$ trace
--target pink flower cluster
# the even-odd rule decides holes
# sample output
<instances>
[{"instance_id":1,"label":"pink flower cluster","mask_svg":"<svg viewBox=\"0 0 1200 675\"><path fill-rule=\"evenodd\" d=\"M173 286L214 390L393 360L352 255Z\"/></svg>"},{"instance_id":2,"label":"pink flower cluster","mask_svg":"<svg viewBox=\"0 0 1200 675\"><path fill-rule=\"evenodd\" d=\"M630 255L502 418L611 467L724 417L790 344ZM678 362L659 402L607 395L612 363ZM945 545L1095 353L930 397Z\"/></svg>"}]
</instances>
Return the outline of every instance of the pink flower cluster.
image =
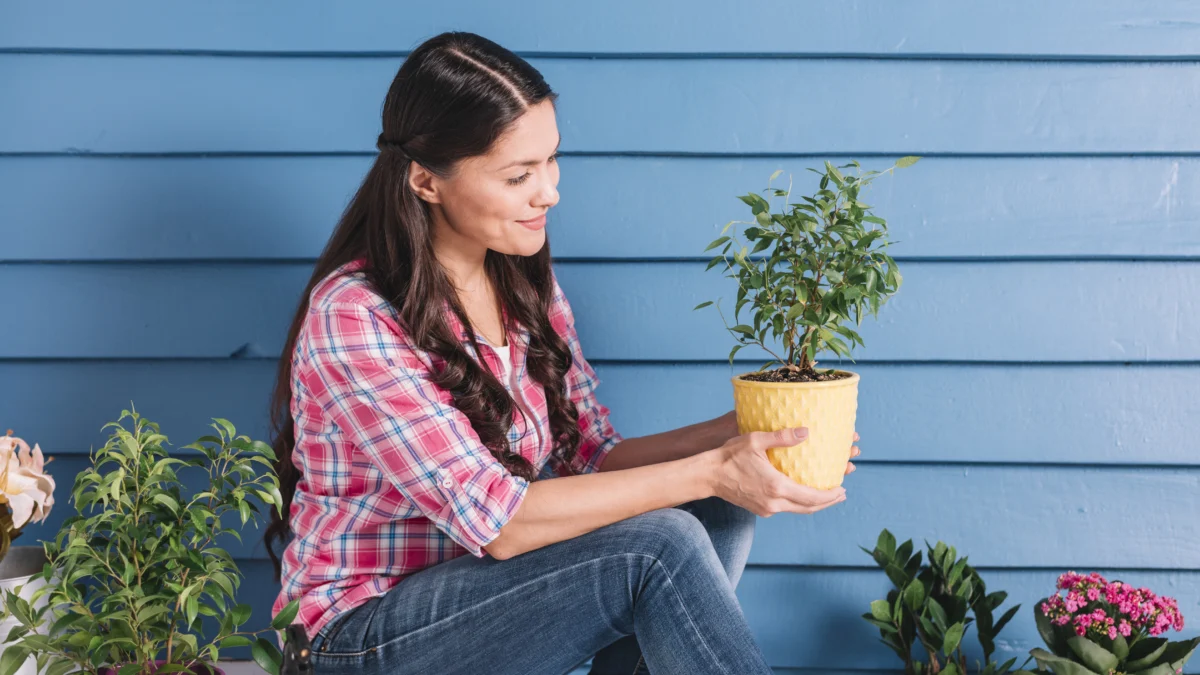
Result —
<instances>
[{"instance_id":1,"label":"pink flower cluster","mask_svg":"<svg viewBox=\"0 0 1200 675\"><path fill-rule=\"evenodd\" d=\"M1040 609L1057 626L1072 624L1076 634L1080 636L1091 634L1115 639L1119 635L1127 637L1137 630L1156 636L1170 629L1181 631L1183 627L1183 617L1174 598L1156 595L1147 588L1136 588L1120 581L1110 582L1097 573L1079 575L1072 571L1059 576L1057 589L1067 591L1065 597L1056 593L1041 604Z\"/></svg>"}]
</instances>

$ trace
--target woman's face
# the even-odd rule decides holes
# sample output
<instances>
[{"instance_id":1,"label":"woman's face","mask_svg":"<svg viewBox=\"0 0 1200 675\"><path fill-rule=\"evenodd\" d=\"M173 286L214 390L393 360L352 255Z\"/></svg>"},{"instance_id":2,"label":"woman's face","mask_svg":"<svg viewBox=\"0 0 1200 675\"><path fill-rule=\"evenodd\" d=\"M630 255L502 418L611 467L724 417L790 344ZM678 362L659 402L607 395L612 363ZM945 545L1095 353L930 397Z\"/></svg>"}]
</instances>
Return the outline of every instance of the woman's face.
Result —
<instances>
[{"instance_id":1,"label":"woman's face","mask_svg":"<svg viewBox=\"0 0 1200 675\"><path fill-rule=\"evenodd\" d=\"M488 154L463 160L453 175L446 178L437 177L414 163L409 173L410 183L418 196L430 203L434 222L434 238L437 248L451 247L472 257L485 253L487 248L506 254L529 256L537 253L545 243L545 214L558 200L559 167L555 156L560 142L553 105L548 99L530 108L496 141Z\"/></svg>"}]
</instances>

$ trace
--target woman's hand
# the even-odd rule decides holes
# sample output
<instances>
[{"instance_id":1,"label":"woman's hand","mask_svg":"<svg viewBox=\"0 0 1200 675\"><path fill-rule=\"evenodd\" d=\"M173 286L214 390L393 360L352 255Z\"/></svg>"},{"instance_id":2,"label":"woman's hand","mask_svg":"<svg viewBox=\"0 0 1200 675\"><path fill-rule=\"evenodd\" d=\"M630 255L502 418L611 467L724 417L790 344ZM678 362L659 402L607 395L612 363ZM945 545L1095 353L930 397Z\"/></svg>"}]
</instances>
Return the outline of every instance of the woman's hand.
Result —
<instances>
[{"instance_id":1,"label":"woman's hand","mask_svg":"<svg viewBox=\"0 0 1200 675\"><path fill-rule=\"evenodd\" d=\"M739 435L736 415L736 411L730 411L709 422L714 434L715 441L711 447L716 447ZM848 462L844 474L848 475L857 469L853 462ZM851 457L857 457L861 452L857 446L852 445L851 452ZM856 431L852 440L857 441L861 439L859 435Z\"/></svg>"},{"instance_id":2,"label":"woman's hand","mask_svg":"<svg viewBox=\"0 0 1200 675\"><path fill-rule=\"evenodd\" d=\"M715 495L765 518L783 512L811 514L845 500L845 490L841 487L828 490L820 490L799 484L775 468L767 458L766 449L774 447L788 447L803 441L809 436L806 427L770 432L756 431L734 437L713 451L718 455ZM848 463L846 473L853 472L853 466Z\"/></svg>"}]
</instances>

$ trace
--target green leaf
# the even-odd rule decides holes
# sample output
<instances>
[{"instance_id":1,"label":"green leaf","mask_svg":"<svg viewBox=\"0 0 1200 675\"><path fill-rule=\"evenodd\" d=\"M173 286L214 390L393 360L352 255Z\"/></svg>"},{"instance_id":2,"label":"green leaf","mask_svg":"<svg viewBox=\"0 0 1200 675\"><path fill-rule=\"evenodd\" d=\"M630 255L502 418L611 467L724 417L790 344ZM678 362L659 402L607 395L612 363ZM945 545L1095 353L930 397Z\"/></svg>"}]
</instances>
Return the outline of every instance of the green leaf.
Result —
<instances>
[{"instance_id":1,"label":"green leaf","mask_svg":"<svg viewBox=\"0 0 1200 675\"><path fill-rule=\"evenodd\" d=\"M1147 668L1156 663L1161 655L1165 652L1168 646L1168 640L1164 638L1146 638L1137 642L1130 647L1129 659L1125 662L1125 669L1130 672Z\"/></svg>"},{"instance_id":2,"label":"green leaf","mask_svg":"<svg viewBox=\"0 0 1200 675\"><path fill-rule=\"evenodd\" d=\"M756 215L759 213L769 211L769 204L762 196L755 194L746 194L738 198L752 208L752 213Z\"/></svg>"},{"instance_id":3,"label":"green leaf","mask_svg":"<svg viewBox=\"0 0 1200 675\"><path fill-rule=\"evenodd\" d=\"M906 156L901 158L896 161L896 166L900 168L906 168L911 166L917 163L922 157L916 156Z\"/></svg>"},{"instance_id":4,"label":"green leaf","mask_svg":"<svg viewBox=\"0 0 1200 675\"><path fill-rule=\"evenodd\" d=\"M1017 613L1021 606L1018 604L1009 609L995 624L993 630L993 634L998 634Z\"/></svg>"},{"instance_id":5,"label":"green leaf","mask_svg":"<svg viewBox=\"0 0 1200 675\"><path fill-rule=\"evenodd\" d=\"M701 303L694 307L693 311L706 307L713 304L713 302L711 301L706 301Z\"/></svg>"},{"instance_id":6,"label":"green leaf","mask_svg":"<svg viewBox=\"0 0 1200 675\"><path fill-rule=\"evenodd\" d=\"M1094 642L1083 636L1072 636L1068 641L1068 645L1080 660L1091 669L1099 672L1106 673L1117 666L1119 661L1115 655Z\"/></svg>"},{"instance_id":7,"label":"green leaf","mask_svg":"<svg viewBox=\"0 0 1200 675\"><path fill-rule=\"evenodd\" d=\"M271 675L279 675L280 668L282 659L282 655L276 646L264 638L259 637L251 647L252 656L255 662L264 670Z\"/></svg>"},{"instance_id":8,"label":"green leaf","mask_svg":"<svg viewBox=\"0 0 1200 675\"><path fill-rule=\"evenodd\" d=\"M247 646L254 644L253 640L246 636L240 635L229 635L221 640L221 648L224 649Z\"/></svg>"},{"instance_id":9,"label":"green leaf","mask_svg":"<svg viewBox=\"0 0 1200 675\"><path fill-rule=\"evenodd\" d=\"M891 622L891 614L889 604L886 600L875 600L870 605L872 617L884 622Z\"/></svg>"},{"instance_id":10,"label":"green leaf","mask_svg":"<svg viewBox=\"0 0 1200 675\"><path fill-rule=\"evenodd\" d=\"M881 630L882 632L887 633L895 634L899 632L897 628L891 624L886 622L880 621L872 616L871 614L863 614L862 617L867 621Z\"/></svg>"},{"instance_id":11,"label":"green leaf","mask_svg":"<svg viewBox=\"0 0 1200 675\"><path fill-rule=\"evenodd\" d=\"M898 589L903 589L911 582L911 575L907 574L903 568L892 563L887 563L884 568L885 572L888 577Z\"/></svg>"},{"instance_id":12,"label":"green leaf","mask_svg":"<svg viewBox=\"0 0 1200 675\"><path fill-rule=\"evenodd\" d=\"M213 418L214 421L224 429L227 439L231 441L235 438L236 434L235 428L228 420L221 418Z\"/></svg>"},{"instance_id":13,"label":"green leaf","mask_svg":"<svg viewBox=\"0 0 1200 675\"><path fill-rule=\"evenodd\" d=\"M729 236L722 236L710 243L707 248L703 251L707 251L717 247L731 240Z\"/></svg>"},{"instance_id":14,"label":"green leaf","mask_svg":"<svg viewBox=\"0 0 1200 675\"><path fill-rule=\"evenodd\" d=\"M290 602L281 609L278 615L274 617L270 626L276 630L283 630L292 624L298 612L299 606L299 598Z\"/></svg>"},{"instance_id":15,"label":"green leaf","mask_svg":"<svg viewBox=\"0 0 1200 675\"><path fill-rule=\"evenodd\" d=\"M894 558L896 551L896 540L893 534L888 529L882 530L877 539L876 548L883 552L888 560Z\"/></svg>"},{"instance_id":16,"label":"green leaf","mask_svg":"<svg viewBox=\"0 0 1200 675\"><path fill-rule=\"evenodd\" d=\"M19 645L13 646L11 645L6 647L0 657L0 675L13 675L23 665L31 653L30 649Z\"/></svg>"},{"instance_id":17,"label":"green leaf","mask_svg":"<svg viewBox=\"0 0 1200 675\"><path fill-rule=\"evenodd\" d=\"M943 643L943 653L949 656L958 648L966 628L965 624L961 623L955 623L947 629Z\"/></svg>"},{"instance_id":18,"label":"green leaf","mask_svg":"<svg viewBox=\"0 0 1200 675\"><path fill-rule=\"evenodd\" d=\"M1116 638L1113 642L1113 653L1117 656L1120 661L1124 662L1128 656L1129 652L1129 646L1125 637L1118 634Z\"/></svg>"},{"instance_id":19,"label":"green leaf","mask_svg":"<svg viewBox=\"0 0 1200 675\"><path fill-rule=\"evenodd\" d=\"M1176 675L1176 669L1166 662L1144 670L1133 672L1129 672L1129 675Z\"/></svg>"},{"instance_id":20,"label":"green leaf","mask_svg":"<svg viewBox=\"0 0 1200 675\"><path fill-rule=\"evenodd\" d=\"M185 613L187 625L190 627L195 620L199 608L197 595L192 595L187 601L185 607Z\"/></svg>"},{"instance_id":21,"label":"green leaf","mask_svg":"<svg viewBox=\"0 0 1200 675\"><path fill-rule=\"evenodd\" d=\"M159 493L154 495L152 501L165 505L174 513L178 513L179 507L179 503L169 495L164 493Z\"/></svg>"},{"instance_id":22,"label":"green leaf","mask_svg":"<svg viewBox=\"0 0 1200 675\"><path fill-rule=\"evenodd\" d=\"M739 344L733 347L729 355L729 360L732 364L735 354L747 345Z\"/></svg>"},{"instance_id":23,"label":"green leaf","mask_svg":"<svg viewBox=\"0 0 1200 675\"><path fill-rule=\"evenodd\" d=\"M956 664L952 662L948 662L940 671L941 675L964 675L966 674L961 674Z\"/></svg>"},{"instance_id":24,"label":"green leaf","mask_svg":"<svg viewBox=\"0 0 1200 675\"><path fill-rule=\"evenodd\" d=\"M1081 665L1076 663L1067 658L1058 656L1039 648L1031 649L1031 654L1038 663L1041 668L1049 667L1056 675L1101 675Z\"/></svg>"},{"instance_id":25,"label":"green leaf","mask_svg":"<svg viewBox=\"0 0 1200 675\"><path fill-rule=\"evenodd\" d=\"M1162 657L1177 670L1183 667L1200 644L1200 637L1189 640L1171 642L1164 651Z\"/></svg>"},{"instance_id":26,"label":"green leaf","mask_svg":"<svg viewBox=\"0 0 1200 675\"><path fill-rule=\"evenodd\" d=\"M250 605L244 604L237 604L231 612L232 622L234 626L240 626L246 622L249 618L252 610ZM276 629L281 630L287 626L282 627Z\"/></svg>"},{"instance_id":27,"label":"green leaf","mask_svg":"<svg viewBox=\"0 0 1200 675\"><path fill-rule=\"evenodd\" d=\"M920 580L915 580L904 590L904 599L905 603L910 610L915 612L919 610L924 603L925 597L925 591L924 586Z\"/></svg>"},{"instance_id":28,"label":"green leaf","mask_svg":"<svg viewBox=\"0 0 1200 675\"><path fill-rule=\"evenodd\" d=\"M941 632L946 632L949 624L945 611L936 599L930 597L926 604L930 612L931 617L934 624Z\"/></svg>"},{"instance_id":29,"label":"green leaf","mask_svg":"<svg viewBox=\"0 0 1200 675\"><path fill-rule=\"evenodd\" d=\"M1047 599L1035 603L1033 610L1036 626L1041 637L1048 648L1055 654L1059 656L1066 656L1070 653L1069 648L1065 642L1057 631L1050 618L1043 614L1039 608Z\"/></svg>"}]
</instances>

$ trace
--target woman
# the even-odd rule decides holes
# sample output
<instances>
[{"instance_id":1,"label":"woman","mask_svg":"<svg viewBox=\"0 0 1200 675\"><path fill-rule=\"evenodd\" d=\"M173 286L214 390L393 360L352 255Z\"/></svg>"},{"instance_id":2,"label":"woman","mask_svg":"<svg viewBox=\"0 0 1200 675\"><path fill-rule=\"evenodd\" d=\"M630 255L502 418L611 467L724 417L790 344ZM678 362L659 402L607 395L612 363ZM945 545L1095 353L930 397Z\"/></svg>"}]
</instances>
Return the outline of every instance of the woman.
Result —
<instances>
[{"instance_id":1,"label":"woman","mask_svg":"<svg viewBox=\"0 0 1200 675\"><path fill-rule=\"evenodd\" d=\"M644 438L623 439L594 395L597 379L580 348L571 309L552 271L544 228L546 211L558 202L556 96L530 64L494 43L470 33L445 33L420 45L403 63L386 97L379 154L318 260L288 337L273 401L274 441L287 521L273 513L266 540L282 589L272 612L297 597L318 674L562 674L595 654L593 673L729 673L739 675L769 673L734 595L753 537L755 517L781 512L810 513L844 500L844 490L817 491L796 484L768 464L765 448L802 441L806 430L737 435L734 414ZM294 533L280 560L269 545Z\"/></svg>"}]
</instances>

